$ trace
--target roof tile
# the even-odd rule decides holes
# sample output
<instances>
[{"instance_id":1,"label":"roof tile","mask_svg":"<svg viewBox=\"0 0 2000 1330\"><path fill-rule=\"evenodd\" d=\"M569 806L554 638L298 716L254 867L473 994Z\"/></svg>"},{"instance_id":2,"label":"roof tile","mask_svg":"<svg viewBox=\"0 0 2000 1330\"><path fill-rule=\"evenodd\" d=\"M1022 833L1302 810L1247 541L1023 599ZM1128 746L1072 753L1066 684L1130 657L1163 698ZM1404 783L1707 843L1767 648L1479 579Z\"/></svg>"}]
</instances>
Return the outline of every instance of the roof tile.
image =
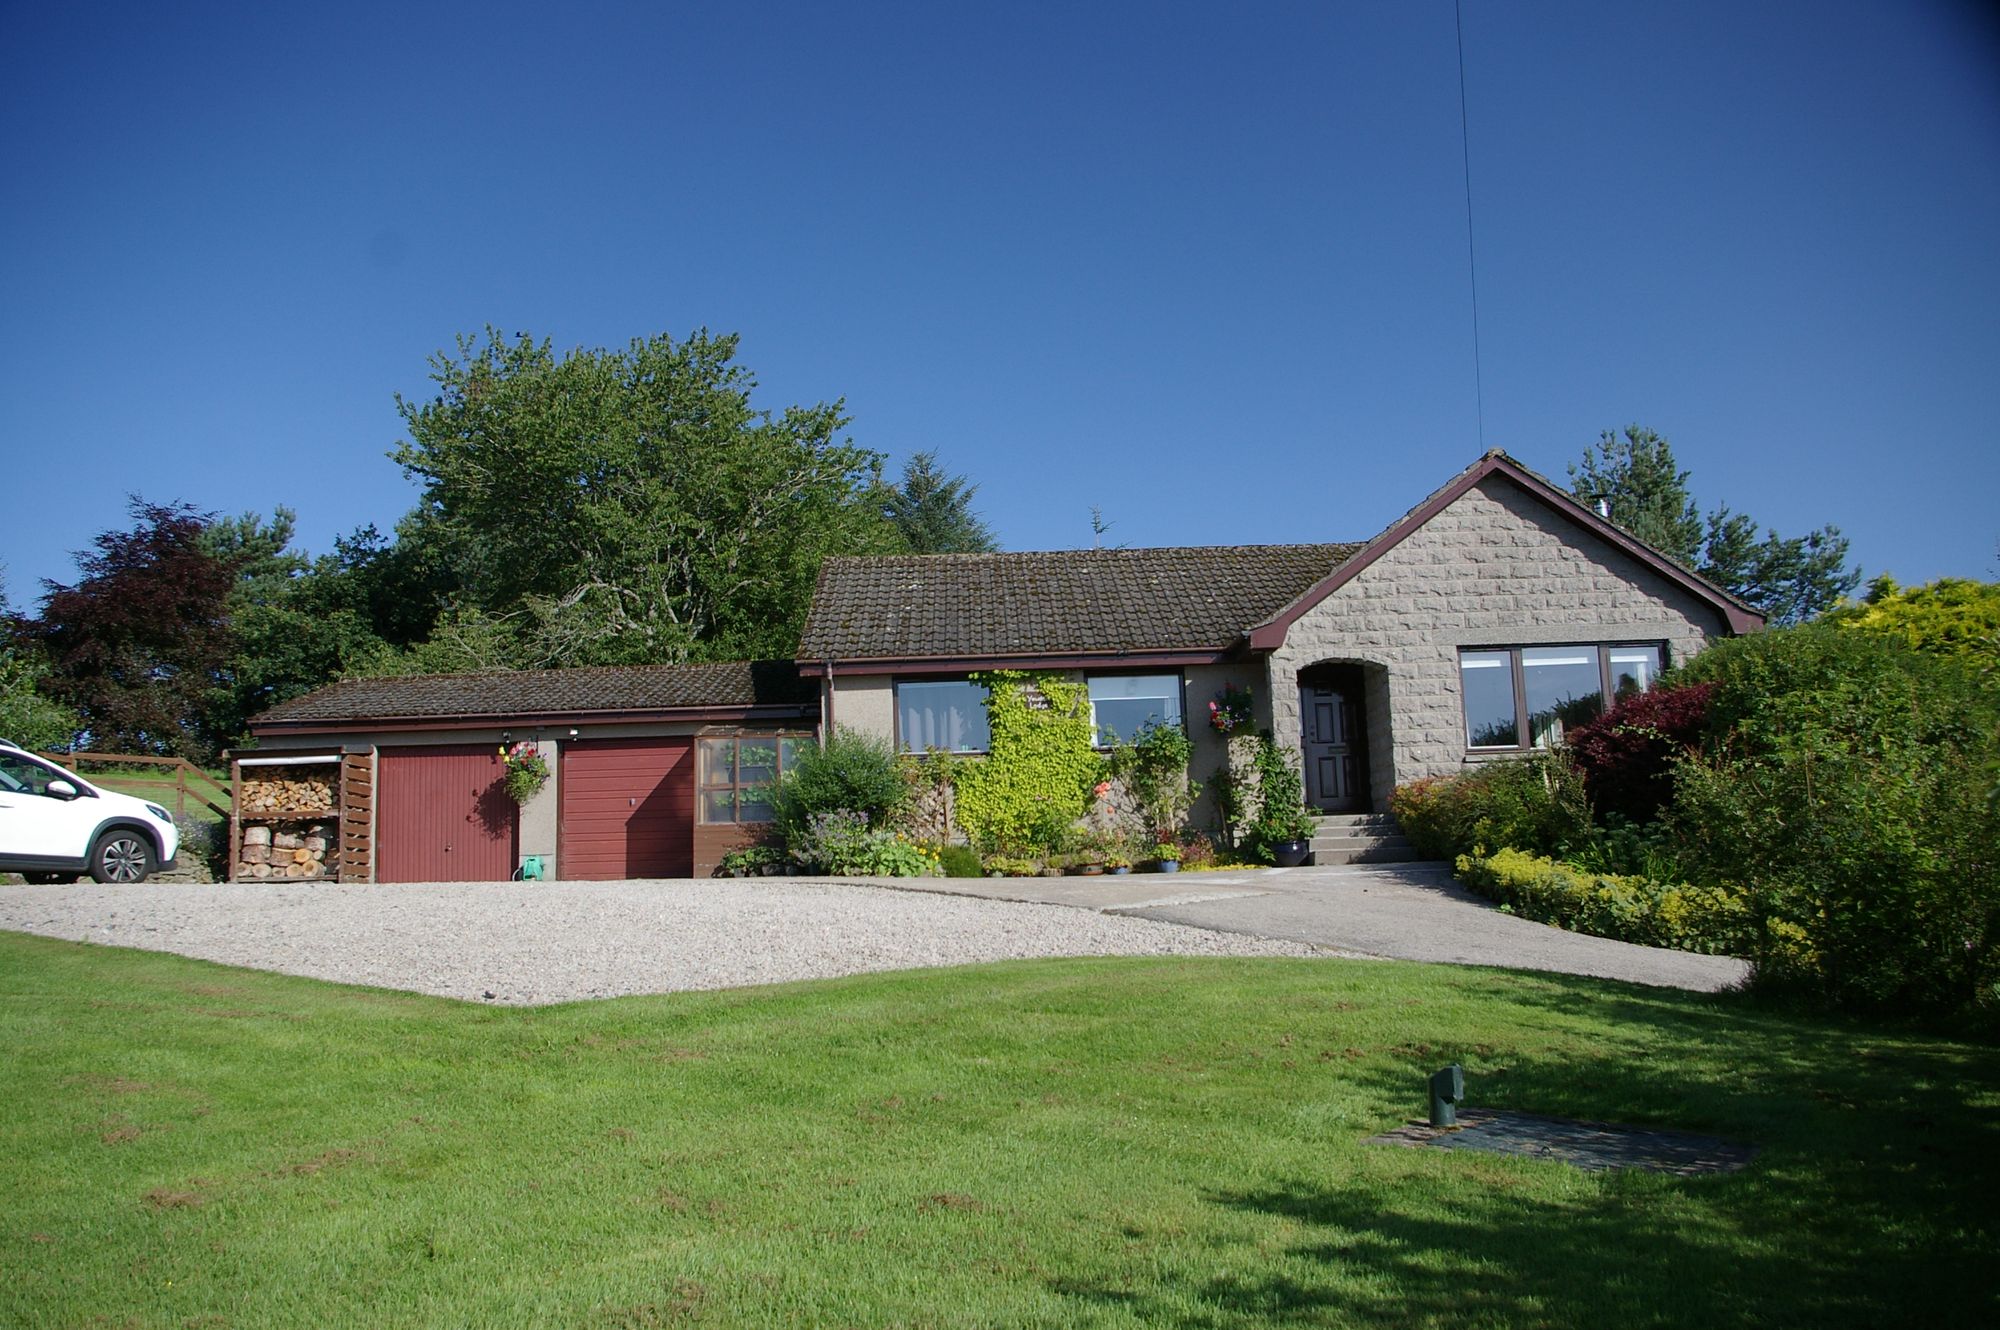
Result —
<instances>
[{"instance_id":1,"label":"roof tile","mask_svg":"<svg viewBox=\"0 0 2000 1330\"><path fill-rule=\"evenodd\" d=\"M271 708L252 719L252 729L265 724L471 717L519 717L611 711L654 712L688 708L808 705L817 700L817 685L802 679L794 662L768 661L489 672L364 679L338 682Z\"/></svg>"},{"instance_id":2,"label":"roof tile","mask_svg":"<svg viewBox=\"0 0 2000 1330\"><path fill-rule=\"evenodd\" d=\"M1275 613L1361 547L1355 544L1307 544L929 555L829 559L823 566L799 652L803 661L991 657L1114 651L1224 650L1239 640L1246 629Z\"/></svg>"}]
</instances>

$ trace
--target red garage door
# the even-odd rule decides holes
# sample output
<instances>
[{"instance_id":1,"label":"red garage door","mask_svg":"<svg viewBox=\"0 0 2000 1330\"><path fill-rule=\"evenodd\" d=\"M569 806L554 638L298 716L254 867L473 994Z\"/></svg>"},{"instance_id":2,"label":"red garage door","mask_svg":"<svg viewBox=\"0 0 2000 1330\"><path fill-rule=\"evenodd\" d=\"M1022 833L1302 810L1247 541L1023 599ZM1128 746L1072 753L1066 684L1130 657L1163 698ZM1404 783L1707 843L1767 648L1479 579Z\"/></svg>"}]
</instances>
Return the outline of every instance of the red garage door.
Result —
<instances>
[{"instance_id":1,"label":"red garage door","mask_svg":"<svg viewBox=\"0 0 2000 1330\"><path fill-rule=\"evenodd\" d=\"M503 786L504 770L494 745L383 749L378 756L378 804L376 834L377 880L381 882L504 881L511 878L515 865L517 810Z\"/></svg>"},{"instance_id":2,"label":"red garage door","mask_svg":"<svg viewBox=\"0 0 2000 1330\"><path fill-rule=\"evenodd\" d=\"M684 877L692 874L693 784L692 742L688 738L648 738L578 741L564 745L561 751L559 873L565 879L601 880L644 877Z\"/></svg>"}]
</instances>

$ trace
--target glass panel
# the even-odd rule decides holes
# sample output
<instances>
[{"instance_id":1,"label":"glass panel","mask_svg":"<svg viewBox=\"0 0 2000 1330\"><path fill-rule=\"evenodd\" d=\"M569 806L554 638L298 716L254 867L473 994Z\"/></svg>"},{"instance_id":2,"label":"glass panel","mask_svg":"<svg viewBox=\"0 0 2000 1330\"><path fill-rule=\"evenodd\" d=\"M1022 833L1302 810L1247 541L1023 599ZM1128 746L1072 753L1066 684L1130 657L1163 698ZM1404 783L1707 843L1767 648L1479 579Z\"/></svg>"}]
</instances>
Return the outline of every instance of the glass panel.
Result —
<instances>
[{"instance_id":1,"label":"glass panel","mask_svg":"<svg viewBox=\"0 0 2000 1330\"><path fill-rule=\"evenodd\" d=\"M705 823L728 823L736 821L736 791L728 789L715 790L705 790L701 792L701 820Z\"/></svg>"},{"instance_id":2,"label":"glass panel","mask_svg":"<svg viewBox=\"0 0 2000 1330\"><path fill-rule=\"evenodd\" d=\"M897 701L899 742L904 752L921 752L930 747L955 752L983 752L990 746L990 733L984 707L985 688L967 681L898 683L895 687Z\"/></svg>"},{"instance_id":3,"label":"glass panel","mask_svg":"<svg viewBox=\"0 0 2000 1330\"><path fill-rule=\"evenodd\" d=\"M1181 723L1181 685L1178 675L1152 675L1148 676L1099 676L1090 678L1088 684L1098 745L1105 746L1131 740L1147 725L1177 725Z\"/></svg>"},{"instance_id":4,"label":"glass panel","mask_svg":"<svg viewBox=\"0 0 2000 1330\"><path fill-rule=\"evenodd\" d=\"M1546 746L1561 741L1565 729L1600 714L1603 706L1597 647L1591 646L1523 647L1521 656L1532 746Z\"/></svg>"},{"instance_id":5,"label":"glass panel","mask_svg":"<svg viewBox=\"0 0 2000 1330\"><path fill-rule=\"evenodd\" d=\"M1657 646L1620 646L1609 647L1609 659L1614 698L1621 699L1635 692L1645 691L1653 685L1661 670L1661 649Z\"/></svg>"},{"instance_id":6,"label":"glass panel","mask_svg":"<svg viewBox=\"0 0 2000 1330\"><path fill-rule=\"evenodd\" d=\"M814 744L813 739L800 737L788 737L778 740L782 772L789 772L794 769L800 753Z\"/></svg>"},{"instance_id":7,"label":"glass panel","mask_svg":"<svg viewBox=\"0 0 2000 1330\"><path fill-rule=\"evenodd\" d=\"M774 815L774 806L769 796L769 787L742 790L737 806L737 819L742 822L770 822Z\"/></svg>"},{"instance_id":8,"label":"glass panel","mask_svg":"<svg viewBox=\"0 0 2000 1330\"><path fill-rule=\"evenodd\" d=\"M1512 652L1502 651L1464 651L1460 657L1468 747L1518 747L1519 741L1511 665Z\"/></svg>"},{"instance_id":9,"label":"glass panel","mask_svg":"<svg viewBox=\"0 0 2000 1330\"><path fill-rule=\"evenodd\" d=\"M701 739L699 743L700 785L705 786L725 786L733 783L733 760L735 739Z\"/></svg>"},{"instance_id":10,"label":"glass panel","mask_svg":"<svg viewBox=\"0 0 2000 1330\"><path fill-rule=\"evenodd\" d=\"M777 779L778 742L775 738L760 739L744 738L738 741L737 766L737 782L743 786L767 786Z\"/></svg>"}]
</instances>

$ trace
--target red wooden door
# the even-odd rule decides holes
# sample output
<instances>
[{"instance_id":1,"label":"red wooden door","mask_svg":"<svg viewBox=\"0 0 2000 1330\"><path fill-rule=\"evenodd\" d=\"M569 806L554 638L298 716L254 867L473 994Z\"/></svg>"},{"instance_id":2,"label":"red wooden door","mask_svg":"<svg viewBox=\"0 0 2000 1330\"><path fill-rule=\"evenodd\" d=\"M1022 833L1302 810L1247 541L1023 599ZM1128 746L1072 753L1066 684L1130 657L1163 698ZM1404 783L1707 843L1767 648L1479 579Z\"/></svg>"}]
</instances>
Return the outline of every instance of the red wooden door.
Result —
<instances>
[{"instance_id":1,"label":"red wooden door","mask_svg":"<svg viewBox=\"0 0 2000 1330\"><path fill-rule=\"evenodd\" d=\"M516 863L517 808L503 788L504 771L495 745L455 746L381 750L378 761L376 880L382 883L510 880Z\"/></svg>"},{"instance_id":2,"label":"red wooden door","mask_svg":"<svg viewBox=\"0 0 2000 1330\"><path fill-rule=\"evenodd\" d=\"M690 738L644 738L574 741L561 748L558 868L561 878L584 880L691 876L693 864L694 768Z\"/></svg>"}]
</instances>

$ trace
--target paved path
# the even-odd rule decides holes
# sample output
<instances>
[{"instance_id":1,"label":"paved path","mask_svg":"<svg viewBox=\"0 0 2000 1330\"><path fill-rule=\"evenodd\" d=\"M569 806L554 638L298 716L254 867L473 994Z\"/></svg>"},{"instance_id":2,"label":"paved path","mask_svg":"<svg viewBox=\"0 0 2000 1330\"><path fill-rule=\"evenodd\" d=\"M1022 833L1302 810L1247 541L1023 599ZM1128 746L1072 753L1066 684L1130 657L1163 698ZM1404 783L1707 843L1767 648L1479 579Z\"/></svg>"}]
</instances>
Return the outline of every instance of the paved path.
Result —
<instances>
[{"instance_id":1,"label":"paved path","mask_svg":"<svg viewBox=\"0 0 2000 1330\"><path fill-rule=\"evenodd\" d=\"M1744 961L1641 946L1566 931L1509 915L1457 885L1443 863L1262 869L1234 872L1047 878L870 880L902 889L1056 904L1249 935L1306 942L1345 952L1400 959L1486 965L1587 975L1700 991L1718 991L1743 981L1749 971Z\"/></svg>"}]
</instances>

